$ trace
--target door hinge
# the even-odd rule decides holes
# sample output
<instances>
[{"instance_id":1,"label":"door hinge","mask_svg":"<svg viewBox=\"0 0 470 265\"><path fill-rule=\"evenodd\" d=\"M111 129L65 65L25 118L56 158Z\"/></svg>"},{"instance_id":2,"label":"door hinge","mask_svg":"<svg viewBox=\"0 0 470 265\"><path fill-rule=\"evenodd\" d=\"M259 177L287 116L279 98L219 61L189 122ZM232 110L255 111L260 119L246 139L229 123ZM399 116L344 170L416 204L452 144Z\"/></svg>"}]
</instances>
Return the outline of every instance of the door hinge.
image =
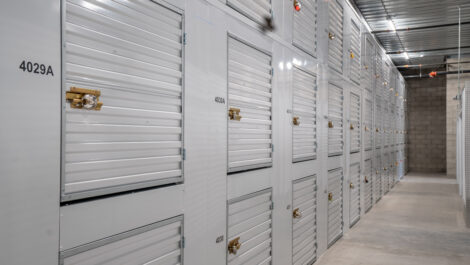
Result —
<instances>
[{"instance_id":1,"label":"door hinge","mask_svg":"<svg viewBox=\"0 0 470 265\"><path fill-rule=\"evenodd\" d=\"M183 236L181 240L181 248L185 248L185 237Z\"/></svg>"},{"instance_id":2,"label":"door hinge","mask_svg":"<svg viewBox=\"0 0 470 265\"><path fill-rule=\"evenodd\" d=\"M183 36L183 45L186 45L187 43L187 33L184 33Z\"/></svg>"},{"instance_id":3,"label":"door hinge","mask_svg":"<svg viewBox=\"0 0 470 265\"><path fill-rule=\"evenodd\" d=\"M186 160L186 149L184 148L182 148L182 159L185 160Z\"/></svg>"}]
</instances>

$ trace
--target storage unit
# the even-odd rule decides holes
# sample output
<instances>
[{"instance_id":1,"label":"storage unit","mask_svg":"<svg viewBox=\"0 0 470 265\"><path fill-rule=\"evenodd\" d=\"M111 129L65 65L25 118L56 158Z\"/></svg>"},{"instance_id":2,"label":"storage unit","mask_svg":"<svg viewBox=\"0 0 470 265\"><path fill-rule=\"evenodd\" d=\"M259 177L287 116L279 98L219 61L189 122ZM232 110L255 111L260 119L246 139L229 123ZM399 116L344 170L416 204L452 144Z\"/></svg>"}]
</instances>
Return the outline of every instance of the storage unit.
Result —
<instances>
[{"instance_id":1,"label":"storage unit","mask_svg":"<svg viewBox=\"0 0 470 265\"><path fill-rule=\"evenodd\" d=\"M227 219L228 223L227 230L227 265L244 264L261 264L266 265L272 263L272 190L268 189L228 201Z\"/></svg>"},{"instance_id":2,"label":"storage unit","mask_svg":"<svg viewBox=\"0 0 470 265\"><path fill-rule=\"evenodd\" d=\"M233 8L242 14L253 20L258 23L263 24L266 19L272 19L272 0L260 0L256 1L244 0L226 0L228 6Z\"/></svg>"},{"instance_id":3,"label":"storage unit","mask_svg":"<svg viewBox=\"0 0 470 265\"><path fill-rule=\"evenodd\" d=\"M316 56L317 48L317 0L304 0L300 3L302 7L300 11L293 11L293 27L292 31L293 35L293 45L297 47L307 53L313 56Z\"/></svg>"},{"instance_id":4,"label":"storage unit","mask_svg":"<svg viewBox=\"0 0 470 265\"><path fill-rule=\"evenodd\" d=\"M343 154L344 146L343 136L344 132L343 119L343 106L344 102L343 89L335 84L329 83L328 90L328 129L328 156L335 156Z\"/></svg>"},{"instance_id":5,"label":"storage unit","mask_svg":"<svg viewBox=\"0 0 470 265\"><path fill-rule=\"evenodd\" d=\"M352 18L351 23L351 37L349 53L350 63L350 71L349 75L351 80L355 83L359 85L361 76L361 60L360 56L361 38L360 26Z\"/></svg>"},{"instance_id":6,"label":"storage unit","mask_svg":"<svg viewBox=\"0 0 470 265\"><path fill-rule=\"evenodd\" d=\"M317 205L316 201L317 197L317 189L316 176L310 176L293 182L293 203L292 201L293 209L293 258L292 265L298 265L311 264L317 259Z\"/></svg>"},{"instance_id":7,"label":"storage unit","mask_svg":"<svg viewBox=\"0 0 470 265\"><path fill-rule=\"evenodd\" d=\"M361 194L361 172L360 163L357 163L350 165L349 176L350 174L350 181L349 186L350 190L349 203L350 201L349 210L349 214L350 226L352 226L359 221L361 209L361 204L360 200Z\"/></svg>"},{"instance_id":8,"label":"storage unit","mask_svg":"<svg viewBox=\"0 0 470 265\"><path fill-rule=\"evenodd\" d=\"M343 71L343 19L344 21L343 12L343 6L337 0L333 0L328 2L328 12L329 16L328 33L329 42L328 43L328 61L330 68L340 73L344 72Z\"/></svg>"},{"instance_id":9,"label":"storage unit","mask_svg":"<svg viewBox=\"0 0 470 265\"><path fill-rule=\"evenodd\" d=\"M229 36L228 41L228 172L231 173L251 169L270 167L272 164L272 72L271 63L272 59L270 54L254 47L234 37Z\"/></svg>"},{"instance_id":10,"label":"storage unit","mask_svg":"<svg viewBox=\"0 0 470 265\"><path fill-rule=\"evenodd\" d=\"M333 245L338 239L342 237L343 233L343 183L344 177L342 168L339 168L328 171L328 211L327 240L328 246Z\"/></svg>"},{"instance_id":11,"label":"storage unit","mask_svg":"<svg viewBox=\"0 0 470 265\"><path fill-rule=\"evenodd\" d=\"M350 102L349 106L350 106L349 110L350 116L350 153L358 153L361 149L361 100L360 96L352 92L350 94Z\"/></svg>"},{"instance_id":12,"label":"storage unit","mask_svg":"<svg viewBox=\"0 0 470 265\"><path fill-rule=\"evenodd\" d=\"M133 265L150 264L183 264L183 217L179 216L174 218L152 224L129 231L68 250L64 251L60 253L60 263L64 265L81 265L100 264L104 265L125 264Z\"/></svg>"},{"instance_id":13,"label":"storage unit","mask_svg":"<svg viewBox=\"0 0 470 265\"><path fill-rule=\"evenodd\" d=\"M292 105L293 145L292 160L295 162L310 160L315 159L317 154L317 79L315 75L294 66L293 71L293 101Z\"/></svg>"},{"instance_id":14,"label":"storage unit","mask_svg":"<svg viewBox=\"0 0 470 265\"><path fill-rule=\"evenodd\" d=\"M365 212L368 212L372 207L374 203L373 196L376 184L376 179L377 178L373 177L374 172L373 171L372 160L373 159L369 158L364 161L364 169L363 173L364 177L363 176L364 186L364 202Z\"/></svg>"},{"instance_id":15,"label":"storage unit","mask_svg":"<svg viewBox=\"0 0 470 265\"><path fill-rule=\"evenodd\" d=\"M103 2L67 0L64 7L63 38L63 120L62 200L67 201L140 188L179 182L183 181L183 111L183 16L181 11L150 1L128 2Z\"/></svg>"}]
</instances>

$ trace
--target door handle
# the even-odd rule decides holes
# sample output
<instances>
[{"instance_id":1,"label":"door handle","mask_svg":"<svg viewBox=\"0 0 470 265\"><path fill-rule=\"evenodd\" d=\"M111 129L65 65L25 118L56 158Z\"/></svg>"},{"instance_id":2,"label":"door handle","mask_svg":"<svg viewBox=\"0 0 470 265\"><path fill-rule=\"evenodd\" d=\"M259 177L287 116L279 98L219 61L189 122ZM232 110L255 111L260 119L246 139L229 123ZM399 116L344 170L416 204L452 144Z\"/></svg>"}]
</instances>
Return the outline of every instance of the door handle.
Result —
<instances>
[{"instance_id":1,"label":"door handle","mask_svg":"<svg viewBox=\"0 0 470 265\"><path fill-rule=\"evenodd\" d=\"M70 103L71 108L91 110L95 110L97 111L101 110L103 103L98 100L101 94L100 90L87 89L75 87L71 87L69 91L66 92L66 101Z\"/></svg>"}]
</instances>

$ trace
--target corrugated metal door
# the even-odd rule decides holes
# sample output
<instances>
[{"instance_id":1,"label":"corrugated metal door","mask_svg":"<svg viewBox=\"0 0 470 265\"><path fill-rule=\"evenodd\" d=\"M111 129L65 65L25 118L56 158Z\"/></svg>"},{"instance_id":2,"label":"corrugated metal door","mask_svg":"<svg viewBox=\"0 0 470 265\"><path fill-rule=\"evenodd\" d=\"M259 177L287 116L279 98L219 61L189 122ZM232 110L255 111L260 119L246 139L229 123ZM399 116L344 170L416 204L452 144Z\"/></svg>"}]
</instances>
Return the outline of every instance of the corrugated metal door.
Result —
<instances>
[{"instance_id":1,"label":"corrugated metal door","mask_svg":"<svg viewBox=\"0 0 470 265\"><path fill-rule=\"evenodd\" d=\"M182 247L183 227L183 217L180 216L113 236L95 242L62 252L60 256L60 264L65 265L109 265L124 264L128 265L157 264L162 265L179 264L183 264L183 251Z\"/></svg>"},{"instance_id":2,"label":"corrugated metal door","mask_svg":"<svg viewBox=\"0 0 470 265\"><path fill-rule=\"evenodd\" d=\"M328 171L328 224L327 237L328 247L335 243L343 234L343 178L344 180L342 167Z\"/></svg>"},{"instance_id":3,"label":"corrugated metal door","mask_svg":"<svg viewBox=\"0 0 470 265\"><path fill-rule=\"evenodd\" d=\"M262 191L229 201L228 206L227 256L227 265L254 264L266 265L271 264L272 260L271 249L272 251L272 189Z\"/></svg>"},{"instance_id":4,"label":"corrugated metal door","mask_svg":"<svg viewBox=\"0 0 470 265\"><path fill-rule=\"evenodd\" d=\"M350 93L350 152L353 153L359 152L361 147L361 127L360 123L361 119L361 103L360 96L355 94L356 93Z\"/></svg>"},{"instance_id":5,"label":"corrugated metal door","mask_svg":"<svg viewBox=\"0 0 470 265\"><path fill-rule=\"evenodd\" d=\"M272 165L272 80L271 55L246 44L244 42L229 36L228 78L228 172L233 172L264 167L268 167Z\"/></svg>"},{"instance_id":6,"label":"corrugated metal door","mask_svg":"<svg viewBox=\"0 0 470 265\"><path fill-rule=\"evenodd\" d=\"M316 176L311 176L293 182L293 238L293 265L300 265L313 264L317 256L317 231L316 208L317 189Z\"/></svg>"},{"instance_id":7,"label":"corrugated metal door","mask_svg":"<svg viewBox=\"0 0 470 265\"><path fill-rule=\"evenodd\" d=\"M376 101L375 120L375 147L378 149L382 147L383 141L383 130L382 126L383 122L383 114L382 105L380 97L376 97Z\"/></svg>"},{"instance_id":8,"label":"corrugated metal door","mask_svg":"<svg viewBox=\"0 0 470 265\"><path fill-rule=\"evenodd\" d=\"M372 159L368 159L364 161L364 167L365 165L364 172L364 184L365 182L364 189L365 189L364 194L364 200L365 212L369 211L372 207L374 202L373 201L373 195L375 182L372 176L373 172L372 161Z\"/></svg>"},{"instance_id":9,"label":"corrugated metal door","mask_svg":"<svg viewBox=\"0 0 470 265\"><path fill-rule=\"evenodd\" d=\"M354 20L351 20L351 40L349 52L350 64L350 78L354 83L359 84L360 84L361 72L361 60L360 56L361 52L360 50L361 44L361 36L360 29L359 25L356 24Z\"/></svg>"},{"instance_id":10,"label":"corrugated metal door","mask_svg":"<svg viewBox=\"0 0 470 265\"><path fill-rule=\"evenodd\" d=\"M364 74L362 75L364 82L364 88L370 93L372 93L375 82L373 81L375 80L374 75L374 68L375 52L373 43L371 37L368 35L366 38L365 54L365 58L363 58L364 64Z\"/></svg>"},{"instance_id":11,"label":"corrugated metal door","mask_svg":"<svg viewBox=\"0 0 470 265\"><path fill-rule=\"evenodd\" d=\"M315 159L317 154L317 93L316 76L312 74L295 67L293 69L293 115L292 119L293 131L293 162L305 161Z\"/></svg>"},{"instance_id":12,"label":"corrugated metal door","mask_svg":"<svg viewBox=\"0 0 470 265\"><path fill-rule=\"evenodd\" d=\"M64 29L63 40L64 80L63 151L63 201L182 181L183 118L182 113L183 79L183 17L181 12L173 10L152 1L117 1L67 0L65 4Z\"/></svg>"},{"instance_id":13,"label":"corrugated metal door","mask_svg":"<svg viewBox=\"0 0 470 265\"><path fill-rule=\"evenodd\" d=\"M316 56L317 44L317 0L301 0L302 7L300 11L293 11L294 20L293 27L293 45L297 47L307 53L313 56Z\"/></svg>"},{"instance_id":14,"label":"corrugated metal door","mask_svg":"<svg viewBox=\"0 0 470 265\"><path fill-rule=\"evenodd\" d=\"M258 0L254 1L250 0L227 0L227 5L228 5L249 18L260 24L264 24L266 19L272 19L272 5L271 0Z\"/></svg>"},{"instance_id":15,"label":"corrugated metal door","mask_svg":"<svg viewBox=\"0 0 470 265\"><path fill-rule=\"evenodd\" d=\"M374 143L373 134L373 127L372 129L373 123L373 104L371 100L367 99L365 100L365 104L364 131L364 147L366 151L374 149L373 148Z\"/></svg>"},{"instance_id":16,"label":"corrugated metal door","mask_svg":"<svg viewBox=\"0 0 470 265\"><path fill-rule=\"evenodd\" d=\"M374 194L375 202L378 202L381 198L383 194L383 190L382 171L382 159L379 151L377 155L376 154L375 169L375 173L373 183Z\"/></svg>"},{"instance_id":17,"label":"corrugated metal door","mask_svg":"<svg viewBox=\"0 0 470 265\"><path fill-rule=\"evenodd\" d=\"M360 200L361 172L360 166L359 162L354 164L350 165L350 182L349 186L350 194L350 212L349 210L350 218L350 226L352 226L359 220L360 216L360 211L361 209Z\"/></svg>"},{"instance_id":18,"label":"corrugated metal door","mask_svg":"<svg viewBox=\"0 0 470 265\"><path fill-rule=\"evenodd\" d=\"M328 133L328 155L331 156L342 155L344 146L343 137L344 130L343 119L343 101L344 103L343 89L335 85L330 83L328 93L328 116L329 120L328 125L329 128Z\"/></svg>"},{"instance_id":19,"label":"corrugated metal door","mask_svg":"<svg viewBox=\"0 0 470 265\"><path fill-rule=\"evenodd\" d=\"M340 3L336 0L328 1L329 7L329 31L328 35L329 39L329 43L328 47L329 51L329 66L333 69L340 73L344 72L343 71L343 8Z\"/></svg>"}]
</instances>

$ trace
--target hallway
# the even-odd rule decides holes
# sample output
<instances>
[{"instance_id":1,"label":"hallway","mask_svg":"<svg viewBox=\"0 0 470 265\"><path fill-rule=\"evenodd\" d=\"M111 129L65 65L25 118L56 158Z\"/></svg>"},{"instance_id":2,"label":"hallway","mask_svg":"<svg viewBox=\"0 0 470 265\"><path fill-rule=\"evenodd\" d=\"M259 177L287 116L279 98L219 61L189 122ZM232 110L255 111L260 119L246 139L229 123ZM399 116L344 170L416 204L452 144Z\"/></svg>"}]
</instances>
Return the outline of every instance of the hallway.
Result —
<instances>
[{"instance_id":1,"label":"hallway","mask_svg":"<svg viewBox=\"0 0 470 265\"><path fill-rule=\"evenodd\" d=\"M470 228L466 228L462 210L463 205L458 194L458 187L455 180L435 175L409 174L388 194L354 227L339 241L326 252L315 264L320 265L470 265Z\"/></svg>"}]
</instances>

